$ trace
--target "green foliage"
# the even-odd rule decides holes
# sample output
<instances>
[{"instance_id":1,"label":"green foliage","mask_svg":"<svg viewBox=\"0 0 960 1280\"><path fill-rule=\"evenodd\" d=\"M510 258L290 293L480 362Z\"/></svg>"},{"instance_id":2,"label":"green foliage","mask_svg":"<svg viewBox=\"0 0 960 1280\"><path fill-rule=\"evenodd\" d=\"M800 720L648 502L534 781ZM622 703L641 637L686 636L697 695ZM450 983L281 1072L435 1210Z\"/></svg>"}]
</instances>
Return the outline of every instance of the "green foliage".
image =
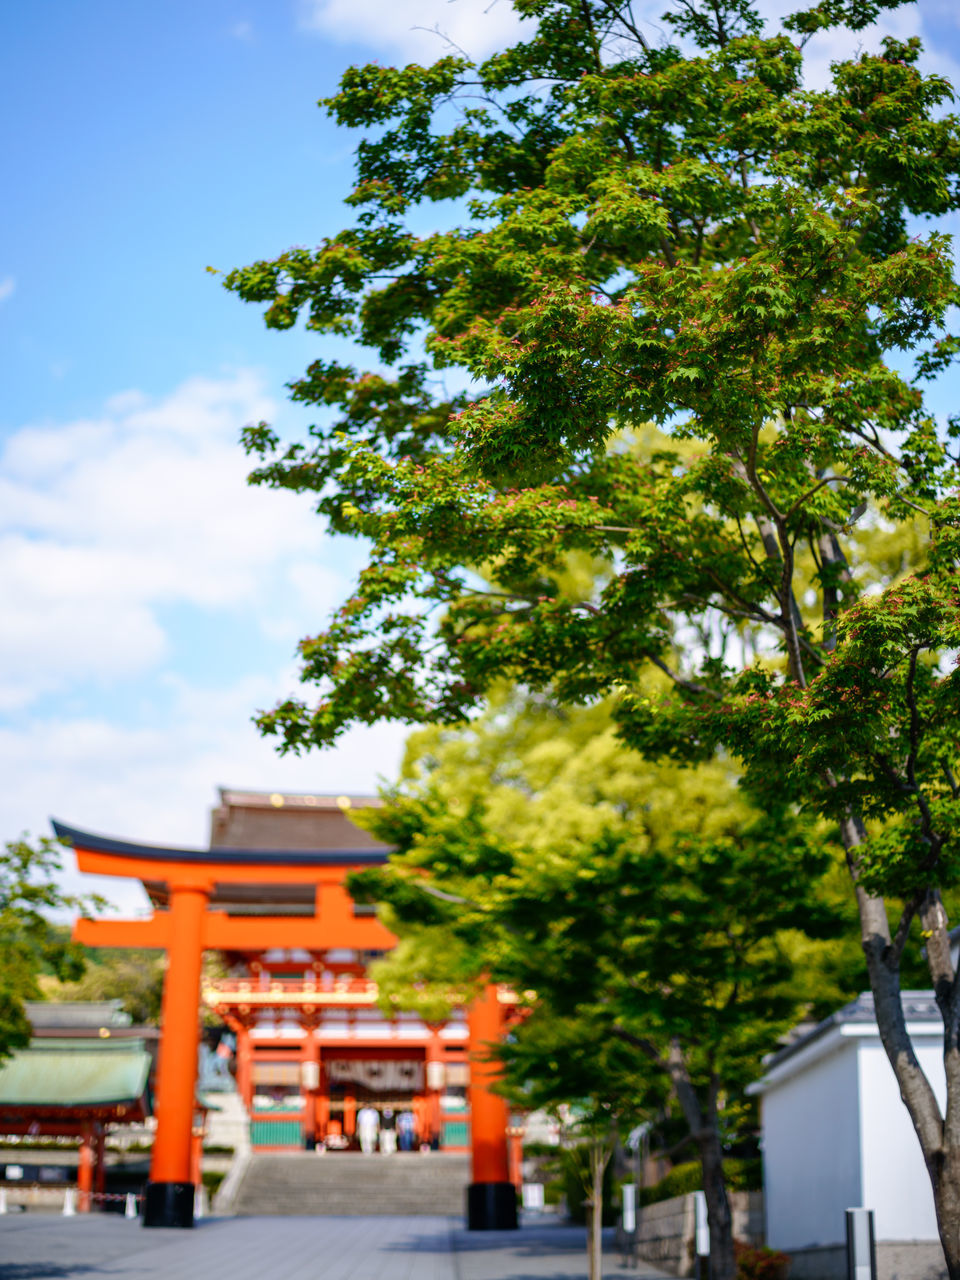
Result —
<instances>
[{"instance_id":1,"label":"green foliage","mask_svg":"<svg viewBox=\"0 0 960 1280\"><path fill-rule=\"evenodd\" d=\"M0 1061L29 1043L31 1031L23 1005L25 1000L42 998L38 977L44 972L63 978L77 978L84 968L82 950L70 942L68 932L52 923L46 913L101 906L99 898L82 900L59 890L56 879L60 866L60 852L52 840L44 837L33 843L24 838L4 844L0 857Z\"/></svg>"},{"instance_id":2,"label":"green foliage","mask_svg":"<svg viewBox=\"0 0 960 1280\"><path fill-rule=\"evenodd\" d=\"M742 1093L781 1032L802 1016L821 1016L860 988L858 957L832 940L847 921L835 883L839 871L821 843L786 811L762 816L746 804L730 771L717 760L694 769L642 761L619 740L607 707L565 708L514 693L465 728L425 730L410 740L401 785L361 819L364 826L397 849L387 866L351 876L352 893L379 902L382 917L401 935L401 946L373 970L388 1003L444 1016L455 998L469 999L479 975L514 986L531 1009L499 1051L506 1070L505 1092L517 1106L574 1116L580 1134L601 1142L682 1102L683 1131L700 1139L709 1130L721 1146L753 1132L755 1112Z\"/></svg>"},{"instance_id":3,"label":"green foliage","mask_svg":"<svg viewBox=\"0 0 960 1280\"><path fill-rule=\"evenodd\" d=\"M831 825L857 882L863 944L891 1061L909 1062L898 998L901 958L917 915L954 1044L958 990L939 895L956 883L960 707L955 670L960 552L956 419L940 429L925 400L925 383L956 359L960 343L948 326L959 297L950 240L936 224L913 236L910 226L960 208L960 129L948 81L921 70L919 41L889 38L833 65L825 88L804 89L802 37L842 24L860 29L893 3L822 0L768 31L751 0L677 0L664 17L672 35L655 48L617 0L519 0L530 27L520 43L477 64L451 57L430 68L352 68L325 107L342 123L362 129L352 225L319 245L228 273L225 287L266 309L267 324L351 335L377 371L317 362L294 392L323 411L306 444L283 445L264 425L248 433L257 482L311 492L334 530L366 539L371 554L351 596L320 633L301 642L302 678L317 696L287 700L257 721L287 751L329 744L355 722L455 723L506 680L564 703L611 698L622 739L648 756L686 764L735 757L764 818L683 832L671 854L631 832L606 831L547 853L490 831L485 810L445 820L437 797L408 805L397 917L445 929L468 954L511 958L538 947L562 1008L604 922L625 922L621 961L643 990L617 992L617 1017L671 1018L704 1063L724 1045L725 1071L742 1080L759 1040L726 1002L761 1013L760 975L769 985L771 1021L787 1016L787 902L804 921L823 863L795 826L796 804ZM943 1127L920 1123L921 1072L899 1078L936 1181ZM457 895L494 906L464 908L440 897L418 907L417 861ZM452 198L460 225L418 235L424 204ZM580 592L570 590L570 556L607 568ZM448 395L432 376L449 368L470 391ZM880 890L904 901L900 925L892 929ZM703 944L683 935L687 916L697 920ZM725 1280L734 1265L729 1249L714 1269ZM644 909L664 897L660 925Z\"/></svg>"},{"instance_id":4,"label":"green foliage","mask_svg":"<svg viewBox=\"0 0 960 1280\"><path fill-rule=\"evenodd\" d=\"M137 1025L159 1025L164 971L164 954L158 951L120 948L98 949L85 951L86 969L77 980L59 983L55 989L47 984L46 995L60 1000L97 1001L121 999L125 1010Z\"/></svg>"},{"instance_id":5,"label":"green foliage","mask_svg":"<svg viewBox=\"0 0 960 1280\"><path fill-rule=\"evenodd\" d=\"M648 1187L641 1188L640 1201L641 1205L649 1205L702 1189L703 1181L700 1161L690 1161L675 1166L658 1182ZM727 1159L722 1162L727 1188L732 1191L750 1191L762 1189L762 1162L758 1159Z\"/></svg>"},{"instance_id":6,"label":"green foliage","mask_svg":"<svg viewBox=\"0 0 960 1280\"><path fill-rule=\"evenodd\" d=\"M369 539L372 554L352 596L322 633L302 641L303 681L320 689L316 703L291 698L258 720L286 751L332 742L354 721L456 722L506 677L570 702L611 694L623 738L644 752L701 761L720 748L740 757L755 795L787 795L839 824L852 812L874 825L860 860L865 886L906 899L956 882L960 698L946 665L958 635L955 422L941 433L924 403L923 385L956 357L959 339L943 326L958 297L949 242L936 228L910 238L908 219L944 215L960 204L960 136L947 81L919 70L919 42L890 40L835 65L827 88L802 89L800 35L842 24L859 29L892 4L828 0L785 19L782 33L766 34L749 0L670 6L664 21L697 50L649 46L625 7L568 0L523 0L533 34L478 65L448 57L428 68L352 67L325 106L342 124L368 131L358 150L357 224L320 244L228 273L226 288L267 308L267 323L349 334L391 368L369 372L318 360L292 391L324 412L307 443L285 445L263 424L247 431L247 446L261 458L254 482L312 491L334 530ZM463 225L417 236L404 221L415 206L458 196ZM450 366L473 379L469 396L439 395L432 371ZM575 592L566 577L571 555L607 569ZM640 680L651 664L669 674L669 695ZM916 378L898 372L904 350L915 360Z\"/></svg>"},{"instance_id":7,"label":"green foliage","mask_svg":"<svg viewBox=\"0 0 960 1280\"><path fill-rule=\"evenodd\" d=\"M202 1184L210 1197L215 1196L226 1176L226 1171L203 1170L201 1174Z\"/></svg>"},{"instance_id":8,"label":"green foliage","mask_svg":"<svg viewBox=\"0 0 960 1280\"><path fill-rule=\"evenodd\" d=\"M948 240L937 231L909 240L906 217L956 208L958 135L945 80L919 72L917 44L893 42L836 66L828 89L800 88L801 52L785 34L764 38L752 5L676 5L665 17L701 51L648 47L624 8L557 0L522 5L538 26L531 38L477 66L449 57L429 68L352 68L326 106L344 125L377 130L358 150L357 224L320 245L228 273L224 283L246 301L268 304L267 323L349 333L397 368L388 374L317 361L293 395L325 410L308 444L283 445L265 425L248 431L248 446L262 457L254 481L312 491L333 529L371 539L373 555L354 595L323 633L302 643L303 676L323 691L315 706L293 699L261 717L261 727L292 751L333 740L353 721L457 719L503 674L580 699L633 684L638 664L663 658L672 643L671 609L712 622L714 644L689 680L717 688L724 661L716 652L718 614L730 618L729 633L767 632L792 665L822 653L830 638L808 624L797 636L792 601L815 589L848 596L822 555L797 565L797 551L832 531L855 563L860 539L847 518L865 502L894 521L933 508L949 483L950 462L917 386L895 371L886 356L910 348L929 372L951 358L955 341L941 326L955 293ZM605 589L586 599L564 598L557 577L571 549L618 564ZM465 225L419 237L403 224L406 210L450 195L471 196ZM888 6L829 2L785 24L800 31L849 22ZM431 364L465 370L478 388L473 398L436 396L429 363L414 360L422 334ZM619 446L652 419L675 441L654 454ZM474 568L493 574L494 591L478 589ZM700 447L685 456L674 442L688 439ZM443 604L439 640L430 617Z\"/></svg>"}]
</instances>

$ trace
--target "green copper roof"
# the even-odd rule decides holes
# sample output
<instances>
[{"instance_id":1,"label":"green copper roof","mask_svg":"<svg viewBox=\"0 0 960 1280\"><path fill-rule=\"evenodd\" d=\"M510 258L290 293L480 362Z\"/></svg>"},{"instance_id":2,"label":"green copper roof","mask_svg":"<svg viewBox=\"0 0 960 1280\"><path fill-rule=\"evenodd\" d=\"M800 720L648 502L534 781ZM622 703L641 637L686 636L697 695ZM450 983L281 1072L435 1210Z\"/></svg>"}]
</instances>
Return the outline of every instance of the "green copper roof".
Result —
<instances>
[{"instance_id":1,"label":"green copper roof","mask_svg":"<svg viewBox=\"0 0 960 1280\"><path fill-rule=\"evenodd\" d=\"M151 1059L141 1039L106 1039L96 1041L52 1038L33 1041L28 1049L20 1051L0 1066L0 1107L92 1107L134 1102L144 1094L149 1076Z\"/></svg>"}]
</instances>

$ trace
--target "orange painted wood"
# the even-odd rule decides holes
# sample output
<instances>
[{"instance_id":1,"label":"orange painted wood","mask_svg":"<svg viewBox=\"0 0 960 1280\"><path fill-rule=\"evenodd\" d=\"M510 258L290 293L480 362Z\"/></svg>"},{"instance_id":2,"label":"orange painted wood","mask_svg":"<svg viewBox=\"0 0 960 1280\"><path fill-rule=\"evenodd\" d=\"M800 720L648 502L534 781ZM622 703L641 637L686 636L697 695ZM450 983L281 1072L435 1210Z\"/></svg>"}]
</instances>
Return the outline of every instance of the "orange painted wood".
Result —
<instances>
[{"instance_id":1,"label":"orange painted wood","mask_svg":"<svg viewBox=\"0 0 960 1280\"><path fill-rule=\"evenodd\" d=\"M167 949L170 935L168 913L163 912L142 920L94 920L81 918L76 921L72 935L74 941L89 946Z\"/></svg>"},{"instance_id":2,"label":"orange painted wood","mask_svg":"<svg viewBox=\"0 0 960 1280\"><path fill-rule=\"evenodd\" d=\"M103 1194L105 1187L106 1162L105 1157L105 1131L102 1124L98 1123L95 1125L93 1181L95 1193Z\"/></svg>"},{"instance_id":3,"label":"orange painted wood","mask_svg":"<svg viewBox=\"0 0 960 1280\"><path fill-rule=\"evenodd\" d=\"M191 1133L190 1150L190 1181L199 1186L201 1179L203 1143L203 1126L199 1125L194 1127Z\"/></svg>"},{"instance_id":4,"label":"orange painted wood","mask_svg":"<svg viewBox=\"0 0 960 1280\"><path fill-rule=\"evenodd\" d=\"M354 1094L346 1092L344 1096L343 1105L343 1133L352 1138L356 1131L357 1102Z\"/></svg>"},{"instance_id":5,"label":"orange painted wood","mask_svg":"<svg viewBox=\"0 0 960 1280\"><path fill-rule=\"evenodd\" d=\"M318 865L302 864L290 865L274 862L221 863L214 861L180 862L174 859L151 859L84 849L76 845L77 866L83 872L152 881L165 881L169 886L206 884L209 888L218 883L309 884L341 884L348 873L365 865L345 858L343 863Z\"/></svg>"},{"instance_id":6,"label":"orange painted wood","mask_svg":"<svg viewBox=\"0 0 960 1280\"><path fill-rule=\"evenodd\" d=\"M239 950L264 950L279 946L312 950L339 948L367 950L392 948L396 943L396 937L374 918L344 918L230 917L225 912L209 911L204 925L203 946L208 949ZM82 918L75 922L73 940L89 946L168 949L170 934L170 912L160 911L145 920L93 920Z\"/></svg>"},{"instance_id":7,"label":"orange painted wood","mask_svg":"<svg viewBox=\"0 0 960 1280\"><path fill-rule=\"evenodd\" d=\"M317 1104L322 1082L320 1045L313 1030L306 1028L302 1048L302 1064L315 1063L317 1068L317 1088L308 1089L304 1080L302 1092L304 1097L304 1137L309 1141L315 1141L319 1133L317 1121Z\"/></svg>"},{"instance_id":8,"label":"orange painted wood","mask_svg":"<svg viewBox=\"0 0 960 1280\"><path fill-rule=\"evenodd\" d=\"M510 1179L507 1136L509 1109L504 1099L492 1092L491 1087L500 1079L501 1073L497 1060L488 1060L487 1055L500 1041L502 1029L500 1008L496 987L489 983L468 1010L468 1027L471 1052L469 1097L471 1133L472 1181L476 1183L507 1183Z\"/></svg>"},{"instance_id":9,"label":"orange painted wood","mask_svg":"<svg viewBox=\"0 0 960 1280\"><path fill-rule=\"evenodd\" d=\"M191 1152L199 1035L199 1003L204 919L208 896L201 886L178 887L171 895L171 935L162 1001L162 1035L158 1068L156 1099L157 1130L153 1148L150 1177L152 1182L188 1182L192 1181Z\"/></svg>"},{"instance_id":10,"label":"orange painted wood","mask_svg":"<svg viewBox=\"0 0 960 1280\"><path fill-rule=\"evenodd\" d=\"M210 949L227 950L266 950L276 947L316 950L345 948L367 950L392 948L396 943L396 938L374 918L362 918L332 919L325 914L321 919L289 917L229 917L223 912L209 911L204 930L204 946Z\"/></svg>"},{"instance_id":11,"label":"orange painted wood","mask_svg":"<svg viewBox=\"0 0 960 1280\"><path fill-rule=\"evenodd\" d=\"M88 1123L83 1126L78 1157L78 1211L83 1212L90 1212L92 1204L92 1196L94 1181L94 1148L93 1125Z\"/></svg>"},{"instance_id":12,"label":"orange painted wood","mask_svg":"<svg viewBox=\"0 0 960 1280\"><path fill-rule=\"evenodd\" d=\"M425 1048L425 1080L426 1096L425 1119L421 1140L428 1143L440 1136L442 1129L442 1089L432 1088L430 1084L431 1063L445 1064L444 1046L436 1027L432 1027L430 1038Z\"/></svg>"},{"instance_id":13,"label":"orange painted wood","mask_svg":"<svg viewBox=\"0 0 960 1280\"><path fill-rule=\"evenodd\" d=\"M236 1077L237 1091L249 1111L252 1107L253 1090L252 1083L252 1049L249 1029L245 1026L238 1026L236 1031L237 1039L237 1062Z\"/></svg>"}]
</instances>

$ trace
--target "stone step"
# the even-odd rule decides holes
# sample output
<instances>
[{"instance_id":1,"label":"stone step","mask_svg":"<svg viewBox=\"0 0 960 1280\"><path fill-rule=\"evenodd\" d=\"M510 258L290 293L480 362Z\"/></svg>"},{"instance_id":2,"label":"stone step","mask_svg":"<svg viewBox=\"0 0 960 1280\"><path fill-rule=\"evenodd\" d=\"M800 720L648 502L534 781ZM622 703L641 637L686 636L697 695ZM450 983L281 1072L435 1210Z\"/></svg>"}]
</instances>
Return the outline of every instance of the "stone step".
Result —
<instances>
[{"instance_id":1,"label":"stone step","mask_svg":"<svg viewBox=\"0 0 960 1280\"><path fill-rule=\"evenodd\" d=\"M437 1153L366 1157L351 1153L317 1155L309 1152L298 1153L253 1155L233 1202L233 1212L239 1215L270 1215L287 1216L310 1215L337 1216L376 1214L409 1216L463 1213L464 1189L469 1180L469 1157Z\"/></svg>"}]
</instances>

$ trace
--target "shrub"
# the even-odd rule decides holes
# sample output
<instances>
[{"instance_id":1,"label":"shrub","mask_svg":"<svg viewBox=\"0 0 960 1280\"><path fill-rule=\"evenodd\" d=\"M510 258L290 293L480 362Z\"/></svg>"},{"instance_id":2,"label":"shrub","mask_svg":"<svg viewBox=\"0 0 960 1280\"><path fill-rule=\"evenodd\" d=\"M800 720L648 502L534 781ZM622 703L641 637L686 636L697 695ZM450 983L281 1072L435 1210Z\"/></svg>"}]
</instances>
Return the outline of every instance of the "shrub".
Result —
<instances>
[{"instance_id":1,"label":"shrub","mask_svg":"<svg viewBox=\"0 0 960 1280\"><path fill-rule=\"evenodd\" d=\"M734 1246L737 1265L736 1280L787 1280L791 1260L787 1254L765 1247L755 1247L737 1240Z\"/></svg>"},{"instance_id":2,"label":"shrub","mask_svg":"<svg viewBox=\"0 0 960 1280\"><path fill-rule=\"evenodd\" d=\"M552 1143L537 1141L523 1142L523 1153L524 1159L530 1159L548 1157L558 1158L560 1147L558 1143Z\"/></svg>"},{"instance_id":3,"label":"shrub","mask_svg":"<svg viewBox=\"0 0 960 1280\"><path fill-rule=\"evenodd\" d=\"M676 1166L656 1184L642 1189L640 1200L641 1205L648 1205L702 1189L702 1174L700 1161L690 1161ZM723 1162L728 1191L760 1190L762 1186L762 1166L760 1158L747 1159L730 1159Z\"/></svg>"},{"instance_id":4,"label":"shrub","mask_svg":"<svg viewBox=\"0 0 960 1280\"><path fill-rule=\"evenodd\" d=\"M562 1180L547 1181L544 1185L544 1203L547 1205L558 1205L563 1197L564 1193L564 1184Z\"/></svg>"}]
</instances>

